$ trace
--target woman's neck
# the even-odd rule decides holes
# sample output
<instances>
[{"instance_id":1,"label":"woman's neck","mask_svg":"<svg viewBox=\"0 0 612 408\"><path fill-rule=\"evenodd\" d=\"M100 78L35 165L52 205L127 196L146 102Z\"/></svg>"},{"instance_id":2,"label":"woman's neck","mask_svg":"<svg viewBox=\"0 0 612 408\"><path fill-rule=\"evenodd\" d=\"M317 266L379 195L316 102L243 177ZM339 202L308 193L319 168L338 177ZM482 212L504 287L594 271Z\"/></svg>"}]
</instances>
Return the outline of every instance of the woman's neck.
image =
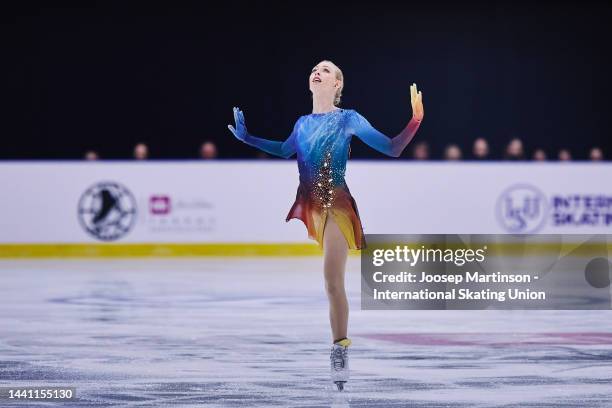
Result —
<instances>
[{"instance_id":1,"label":"woman's neck","mask_svg":"<svg viewBox=\"0 0 612 408\"><path fill-rule=\"evenodd\" d=\"M339 109L333 104L333 101L328 98L321 98L313 97L313 108L312 113L325 113Z\"/></svg>"}]
</instances>

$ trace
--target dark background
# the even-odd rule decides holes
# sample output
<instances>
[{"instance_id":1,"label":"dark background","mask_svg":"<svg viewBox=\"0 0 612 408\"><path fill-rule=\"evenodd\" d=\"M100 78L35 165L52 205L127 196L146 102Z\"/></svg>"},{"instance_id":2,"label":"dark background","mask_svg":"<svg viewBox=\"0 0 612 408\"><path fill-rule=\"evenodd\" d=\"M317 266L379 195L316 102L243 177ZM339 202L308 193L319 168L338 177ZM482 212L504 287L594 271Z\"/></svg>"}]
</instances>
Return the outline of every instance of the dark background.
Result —
<instances>
[{"instance_id":1,"label":"dark background","mask_svg":"<svg viewBox=\"0 0 612 408\"><path fill-rule=\"evenodd\" d=\"M415 140L428 140L437 158L447 143L458 143L466 153L475 137L489 138L494 157L500 157L503 147L513 135L523 139L529 156L534 148L543 147L551 158L563 146L571 149L575 159L586 159L590 146L601 145L607 158L612 152L610 103L611 87L609 63L612 7L604 2L521 3L511 2L422 2L397 5L380 3L291 2L280 5L226 1L214 8L198 2L126 3L30 3L2 12L0 37L2 54L2 118L0 159L79 159L87 149L97 150L104 159L130 158L133 145L141 141L149 144L152 158L196 158L201 141L211 139L217 143L221 158L255 157L254 149L237 141L225 126L233 122L232 107L237 105L244 111L249 131L258 136L284 141L298 116L312 111L307 79L311 68L323 58L333 60L345 73L343 107L356 109L390 137L398 133L411 117L409 85L415 81L423 93L425 119ZM384 157L354 138L352 157Z\"/></svg>"}]
</instances>

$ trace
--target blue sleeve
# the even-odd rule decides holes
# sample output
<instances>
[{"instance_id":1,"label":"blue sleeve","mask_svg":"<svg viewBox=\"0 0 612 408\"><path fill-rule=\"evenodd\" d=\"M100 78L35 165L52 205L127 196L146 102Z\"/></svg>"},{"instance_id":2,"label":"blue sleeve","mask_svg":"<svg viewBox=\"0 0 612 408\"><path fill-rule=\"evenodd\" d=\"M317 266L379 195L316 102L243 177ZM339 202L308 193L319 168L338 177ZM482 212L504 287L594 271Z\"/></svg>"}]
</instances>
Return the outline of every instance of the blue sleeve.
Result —
<instances>
[{"instance_id":1,"label":"blue sleeve","mask_svg":"<svg viewBox=\"0 0 612 408\"><path fill-rule=\"evenodd\" d=\"M295 141L300 125L302 117L300 117L295 124L292 132L288 138L283 142L270 140L261 138L248 134L247 135L244 141L246 143L270 154L284 158L289 158L296 153L296 145Z\"/></svg>"},{"instance_id":2,"label":"blue sleeve","mask_svg":"<svg viewBox=\"0 0 612 408\"><path fill-rule=\"evenodd\" d=\"M348 122L349 130L352 134L356 136L369 146L378 151L386 155L393 157L399 157L405 148L412 139L418 127L418 123L411 121L407 127L398 135L393 138L388 137L373 127L362 115L355 111L352 111Z\"/></svg>"}]
</instances>

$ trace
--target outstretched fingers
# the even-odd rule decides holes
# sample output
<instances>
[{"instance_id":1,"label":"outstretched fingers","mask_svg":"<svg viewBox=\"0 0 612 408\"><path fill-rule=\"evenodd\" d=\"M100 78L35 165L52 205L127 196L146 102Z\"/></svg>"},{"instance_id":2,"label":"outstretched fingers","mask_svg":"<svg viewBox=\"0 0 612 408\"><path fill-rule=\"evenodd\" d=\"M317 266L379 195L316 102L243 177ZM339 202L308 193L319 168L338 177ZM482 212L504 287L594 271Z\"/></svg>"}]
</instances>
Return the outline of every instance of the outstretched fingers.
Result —
<instances>
[{"instance_id":1,"label":"outstretched fingers","mask_svg":"<svg viewBox=\"0 0 612 408\"><path fill-rule=\"evenodd\" d=\"M413 110L413 116L417 119L422 121L423 115L422 92L418 90L416 83L414 83L410 86L411 98L411 102Z\"/></svg>"},{"instance_id":2,"label":"outstretched fingers","mask_svg":"<svg viewBox=\"0 0 612 408\"><path fill-rule=\"evenodd\" d=\"M244 115L243 113L239 108L235 107L234 110L234 116L235 122L237 127L244 126L245 118L244 120Z\"/></svg>"},{"instance_id":3,"label":"outstretched fingers","mask_svg":"<svg viewBox=\"0 0 612 408\"><path fill-rule=\"evenodd\" d=\"M238 108L234 107L233 110L235 123L238 127L239 119L239 112Z\"/></svg>"}]
</instances>

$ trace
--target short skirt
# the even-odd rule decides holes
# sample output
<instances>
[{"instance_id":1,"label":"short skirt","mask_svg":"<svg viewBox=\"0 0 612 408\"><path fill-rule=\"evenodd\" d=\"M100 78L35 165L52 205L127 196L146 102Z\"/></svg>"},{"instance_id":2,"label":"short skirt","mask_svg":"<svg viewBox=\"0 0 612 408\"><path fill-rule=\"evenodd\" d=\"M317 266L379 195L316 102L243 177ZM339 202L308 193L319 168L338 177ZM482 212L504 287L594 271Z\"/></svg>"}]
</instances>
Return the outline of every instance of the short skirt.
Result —
<instances>
[{"instance_id":1,"label":"short skirt","mask_svg":"<svg viewBox=\"0 0 612 408\"><path fill-rule=\"evenodd\" d=\"M332 200L327 201L317 196L316 192L309 190L304 183L300 183L297 192L296 199L287 216L286 221L296 218L301 220L306 226L308 233L308 237L318 242L320 248L323 249L323 241L324 229L327 217L331 215L335 220L347 242L349 249L360 250L365 248L365 242L362 225L356 203L345 183L333 188Z\"/></svg>"}]
</instances>

